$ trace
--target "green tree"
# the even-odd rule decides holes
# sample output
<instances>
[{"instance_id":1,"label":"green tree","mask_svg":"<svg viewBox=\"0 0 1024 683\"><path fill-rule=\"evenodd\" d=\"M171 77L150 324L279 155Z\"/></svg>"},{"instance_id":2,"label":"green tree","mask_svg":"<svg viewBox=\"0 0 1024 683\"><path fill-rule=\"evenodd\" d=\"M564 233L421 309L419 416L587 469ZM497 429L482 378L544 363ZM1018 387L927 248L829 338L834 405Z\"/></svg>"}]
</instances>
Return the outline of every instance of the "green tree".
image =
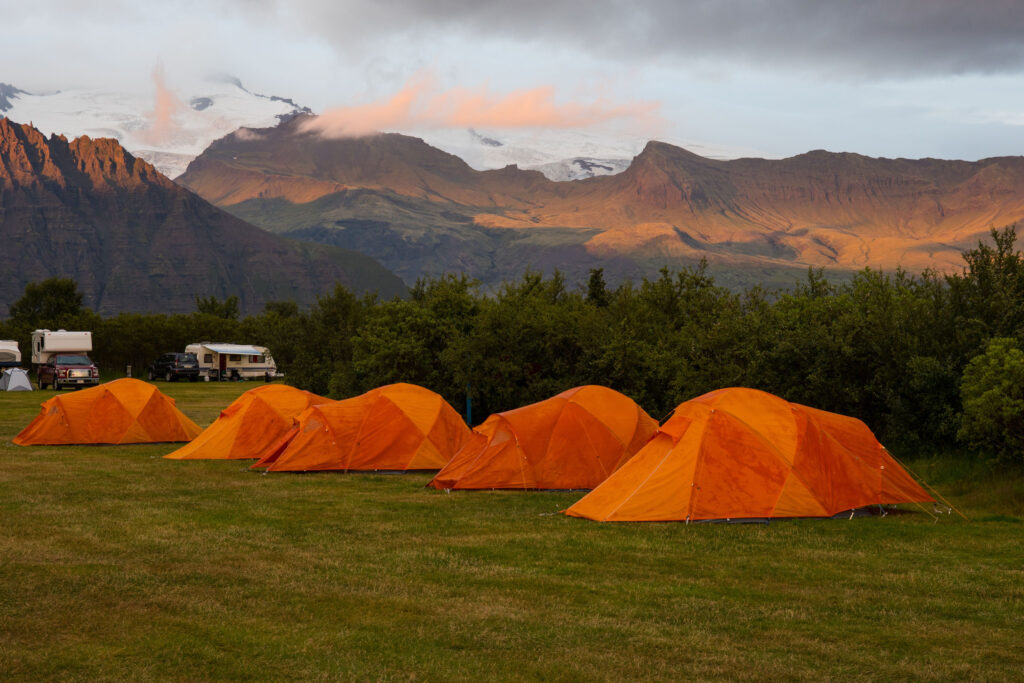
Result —
<instances>
[{"instance_id":1,"label":"green tree","mask_svg":"<svg viewBox=\"0 0 1024 683\"><path fill-rule=\"evenodd\" d=\"M281 318L297 318L300 314L299 307L295 301L269 301L264 306L264 313L275 315Z\"/></svg>"},{"instance_id":2,"label":"green tree","mask_svg":"<svg viewBox=\"0 0 1024 683\"><path fill-rule=\"evenodd\" d=\"M982 242L962 255L966 264L962 273L948 276L947 280L950 291L951 317L955 322L956 336L951 340L972 354L990 337L1024 336L1024 255L1015 248L1016 236L1014 225L1003 229L991 231L992 245Z\"/></svg>"},{"instance_id":3,"label":"green tree","mask_svg":"<svg viewBox=\"0 0 1024 683\"><path fill-rule=\"evenodd\" d=\"M352 366L353 349L352 342L367 310L372 309L376 303L372 295L360 299L339 283L332 292L318 298L308 315L299 317L301 324L296 339L295 356L287 373L288 381L292 385L320 394L340 398L347 397L359 392Z\"/></svg>"},{"instance_id":4,"label":"green tree","mask_svg":"<svg viewBox=\"0 0 1024 683\"><path fill-rule=\"evenodd\" d=\"M59 327L78 317L86 310L83 305L83 295L78 289L74 279L54 277L38 283L29 283L26 287L24 295L10 306L9 313L14 324L32 328L45 327Z\"/></svg>"},{"instance_id":5,"label":"green tree","mask_svg":"<svg viewBox=\"0 0 1024 683\"><path fill-rule=\"evenodd\" d=\"M479 311L465 335L454 338L441 356L441 362L456 371L456 387L471 386L475 409L480 415L513 408L544 399L578 385L589 383L592 377L589 360L590 347L597 344L603 331L592 306L586 305L581 294L566 290L564 278L557 272L547 281L538 272L527 272L519 282L506 284L496 296L479 301Z\"/></svg>"},{"instance_id":6,"label":"green tree","mask_svg":"<svg viewBox=\"0 0 1024 683\"><path fill-rule=\"evenodd\" d=\"M219 301L214 295L207 297L196 297L196 302L197 312L203 314L230 320L238 320L240 313L238 296L233 295L228 297L223 301Z\"/></svg>"},{"instance_id":7,"label":"green tree","mask_svg":"<svg viewBox=\"0 0 1024 683\"><path fill-rule=\"evenodd\" d=\"M587 290L586 301L598 307L604 308L609 305L610 297L604 277L604 268L596 268L590 270Z\"/></svg>"},{"instance_id":8,"label":"green tree","mask_svg":"<svg viewBox=\"0 0 1024 683\"><path fill-rule=\"evenodd\" d=\"M673 272L665 267L654 280L644 279L638 287L625 283L612 294L608 307L590 324L595 331L582 340L586 354L586 377L625 393L658 417L665 415L679 403L715 388L745 383L747 361L743 356L753 345L742 333L744 310L742 297L717 286L707 271L707 263L702 261L694 267Z\"/></svg>"},{"instance_id":9,"label":"green tree","mask_svg":"<svg viewBox=\"0 0 1024 683\"><path fill-rule=\"evenodd\" d=\"M267 347L274 359L278 370L287 374L291 373L296 358L306 343L309 321L308 316L301 313L297 304L291 300L265 303L264 312L257 316L248 316L240 322L239 336L247 342Z\"/></svg>"},{"instance_id":10,"label":"green tree","mask_svg":"<svg viewBox=\"0 0 1024 683\"><path fill-rule=\"evenodd\" d=\"M368 313L353 341L353 370L359 388L365 390L386 384L405 382L417 384L451 397L453 391L446 365L437 361L450 339L445 323L429 310L413 301L394 300L380 304Z\"/></svg>"},{"instance_id":11,"label":"green tree","mask_svg":"<svg viewBox=\"0 0 1024 683\"><path fill-rule=\"evenodd\" d=\"M994 338L987 345L984 352L970 361L965 370L961 387L963 402L963 415L959 438L968 445L996 455L1000 459L1019 465L1024 464L1024 354L1018 341L1012 338Z\"/></svg>"}]
</instances>

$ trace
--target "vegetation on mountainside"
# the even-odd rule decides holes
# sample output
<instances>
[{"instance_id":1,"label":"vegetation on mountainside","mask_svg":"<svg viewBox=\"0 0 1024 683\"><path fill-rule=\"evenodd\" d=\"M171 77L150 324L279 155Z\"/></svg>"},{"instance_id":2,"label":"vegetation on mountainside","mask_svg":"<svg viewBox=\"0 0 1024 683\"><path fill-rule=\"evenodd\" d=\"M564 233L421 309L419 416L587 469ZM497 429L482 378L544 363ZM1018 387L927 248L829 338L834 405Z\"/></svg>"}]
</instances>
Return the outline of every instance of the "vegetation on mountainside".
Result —
<instances>
[{"instance_id":1,"label":"vegetation on mountainside","mask_svg":"<svg viewBox=\"0 0 1024 683\"><path fill-rule=\"evenodd\" d=\"M517 407L584 383L604 384L630 395L655 417L665 416L677 403L722 386L747 386L766 390L793 401L862 418L893 451L909 455L964 446L1021 464L1021 420L1007 418L1021 403L1019 384L1001 378L1024 372L1024 358L1012 345L1024 343L1024 256L1016 249L1014 228L993 232L993 243L966 252L964 272L954 275L891 273L863 270L847 283L830 283L814 270L794 290L774 294L755 287L739 293L718 286L703 266L674 272L663 270L658 278L609 288L598 268L578 290L557 273L549 279L531 271L488 296L469 278L450 275L418 282L406 300L381 301L337 286L306 312L289 302L272 303L259 315L239 319L237 306L211 298L197 299L199 311L188 315L123 314L103 319L80 306L57 310L44 304L50 290L66 291L73 283L56 279L29 288L0 328L0 334L27 342L30 331L40 326L93 329L96 361L105 368L142 367L161 353L201 340L258 343L269 347L291 383L318 393L344 398L392 381L415 382L439 392L460 409L471 396L476 422L495 411Z\"/></svg>"}]
</instances>

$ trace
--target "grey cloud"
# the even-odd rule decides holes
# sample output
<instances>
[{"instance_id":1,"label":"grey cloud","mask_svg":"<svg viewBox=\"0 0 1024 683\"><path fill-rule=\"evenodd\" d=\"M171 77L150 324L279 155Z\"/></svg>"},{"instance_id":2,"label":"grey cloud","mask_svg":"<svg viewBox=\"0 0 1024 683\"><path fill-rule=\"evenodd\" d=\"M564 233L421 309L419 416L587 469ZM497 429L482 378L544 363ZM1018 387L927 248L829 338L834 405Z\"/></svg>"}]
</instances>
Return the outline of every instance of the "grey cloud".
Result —
<instances>
[{"instance_id":1,"label":"grey cloud","mask_svg":"<svg viewBox=\"0 0 1024 683\"><path fill-rule=\"evenodd\" d=\"M277 0L278 18L283 11L341 47L361 45L389 36L430 37L452 33L464 39L506 38L517 41L567 45L591 54L622 60L664 60L671 65L703 60L749 65L794 67L843 77L914 76L1011 72L1024 70L1024 9L1019 0L706 0L390 0Z\"/></svg>"}]
</instances>

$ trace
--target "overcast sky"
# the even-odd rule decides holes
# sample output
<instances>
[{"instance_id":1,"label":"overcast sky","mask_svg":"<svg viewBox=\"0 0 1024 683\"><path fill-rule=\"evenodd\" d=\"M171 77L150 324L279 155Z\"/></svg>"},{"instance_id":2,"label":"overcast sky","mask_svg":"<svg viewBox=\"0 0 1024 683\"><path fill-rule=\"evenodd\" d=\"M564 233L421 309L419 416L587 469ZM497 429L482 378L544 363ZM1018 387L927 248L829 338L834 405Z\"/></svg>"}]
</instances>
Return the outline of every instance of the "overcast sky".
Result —
<instances>
[{"instance_id":1,"label":"overcast sky","mask_svg":"<svg viewBox=\"0 0 1024 683\"><path fill-rule=\"evenodd\" d=\"M410 125L565 126L751 149L774 157L820 148L882 156L965 158L1024 154L1024 0L647 0L200 0L79 0L0 1L0 80L30 91L82 87L151 91L153 67L162 62L167 87L187 93L204 74L227 73L239 77L250 90L283 96L335 116L335 126L356 120L364 127L381 115L393 129L410 116Z\"/></svg>"}]
</instances>

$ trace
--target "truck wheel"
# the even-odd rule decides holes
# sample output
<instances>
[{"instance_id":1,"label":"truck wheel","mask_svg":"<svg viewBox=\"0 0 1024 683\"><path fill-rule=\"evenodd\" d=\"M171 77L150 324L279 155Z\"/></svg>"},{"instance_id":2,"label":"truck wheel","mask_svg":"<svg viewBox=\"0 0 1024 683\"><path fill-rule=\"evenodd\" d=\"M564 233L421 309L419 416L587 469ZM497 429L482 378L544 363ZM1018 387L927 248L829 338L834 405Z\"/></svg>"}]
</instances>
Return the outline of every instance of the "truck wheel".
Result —
<instances>
[{"instance_id":1,"label":"truck wheel","mask_svg":"<svg viewBox=\"0 0 1024 683\"><path fill-rule=\"evenodd\" d=\"M46 389L48 385L40 379L37 380L37 383L40 390L44 390Z\"/></svg>"},{"instance_id":2,"label":"truck wheel","mask_svg":"<svg viewBox=\"0 0 1024 683\"><path fill-rule=\"evenodd\" d=\"M153 369L149 367L148 372L148 380L150 381L154 381L155 379L155 373Z\"/></svg>"},{"instance_id":3,"label":"truck wheel","mask_svg":"<svg viewBox=\"0 0 1024 683\"><path fill-rule=\"evenodd\" d=\"M171 371L167 370L165 374L165 380L168 382L172 382L174 378Z\"/></svg>"}]
</instances>

